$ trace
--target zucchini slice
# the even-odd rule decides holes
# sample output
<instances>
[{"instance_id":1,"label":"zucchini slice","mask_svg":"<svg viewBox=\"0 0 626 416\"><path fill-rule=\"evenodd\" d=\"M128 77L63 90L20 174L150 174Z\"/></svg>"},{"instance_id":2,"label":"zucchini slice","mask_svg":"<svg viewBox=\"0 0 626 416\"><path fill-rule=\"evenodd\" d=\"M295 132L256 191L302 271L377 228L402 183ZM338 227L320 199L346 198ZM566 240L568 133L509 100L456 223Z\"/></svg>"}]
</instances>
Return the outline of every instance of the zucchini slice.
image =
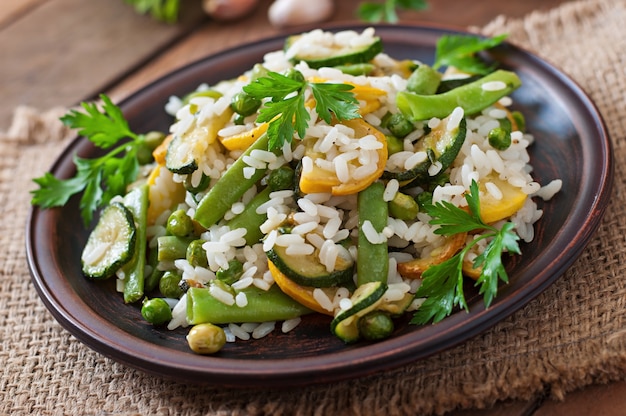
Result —
<instances>
[{"instance_id":1,"label":"zucchini slice","mask_svg":"<svg viewBox=\"0 0 626 416\"><path fill-rule=\"evenodd\" d=\"M346 47L336 46L327 56L320 56L310 53L302 52L295 55L292 59L296 63L302 61L306 62L311 68L317 69L323 67L333 67L351 65L370 62L376 55L383 51L383 45L380 37L374 37L372 43L366 45L355 47ZM302 35L294 35L287 38L283 49L287 52Z\"/></svg>"},{"instance_id":2,"label":"zucchini slice","mask_svg":"<svg viewBox=\"0 0 626 416\"><path fill-rule=\"evenodd\" d=\"M382 303L383 296L387 289L387 284L379 281L365 283L358 287L350 298L353 306L349 309L341 311L337 315L331 322L331 332L346 343L356 342L360 338L358 322L361 317L374 310Z\"/></svg>"},{"instance_id":3,"label":"zucchini slice","mask_svg":"<svg viewBox=\"0 0 626 416\"><path fill-rule=\"evenodd\" d=\"M441 120L438 126L434 128L426 135L417 141L414 147L414 152L427 152L428 158L410 169L402 171L385 171L382 176L383 179L396 179L401 182L416 180L427 180L429 177L428 170L431 165L436 162L440 162L442 166L440 172L446 170L453 162L456 158L465 140L466 134L466 120L463 116L458 126L452 130L448 130L447 127L449 116Z\"/></svg>"},{"instance_id":4,"label":"zucchini slice","mask_svg":"<svg viewBox=\"0 0 626 416\"><path fill-rule=\"evenodd\" d=\"M135 250L136 238L136 228L133 216L129 209L119 202L114 202L104 209L98 222L89 237L81 256L82 270L87 277L94 279L105 279L111 277L118 269L131 260Z\"/></svg>"},{"instance_id":5,"label":"zucchini slice","mask_svg":"<svg viewBox=\"0 0 626 416\"><path fill-rule=\"evenodd\" d=\"M288 255L284 246L275 246L266 253L268 258L276 267L281 272L290 279L296 283L303 286L317 287L321 288L342 285L352 280L354 271L354 261L350 258L346 258L342 256L338 256L335 270L328 272L326 268L318 259L316 253L308 255Z\"/></svg>"},{"instance_id":6,"label":"zucchini slice","mask_svg":"<svg viewBox=\"0 0 626 416\"><path fill-rule=\"evenodd\" d=\"M197 170L199 161L201 161L208 146L212 145L217 139L217 132L229 121L233 113L229 107L221 114L216 116L209 121L201 125L197 125L195 119L193 124L188 131L181 135L174 135L173 139L169 142L165 159L165 165L171 172L181 174L189 174Z\"/></svg>"}]
</instances>

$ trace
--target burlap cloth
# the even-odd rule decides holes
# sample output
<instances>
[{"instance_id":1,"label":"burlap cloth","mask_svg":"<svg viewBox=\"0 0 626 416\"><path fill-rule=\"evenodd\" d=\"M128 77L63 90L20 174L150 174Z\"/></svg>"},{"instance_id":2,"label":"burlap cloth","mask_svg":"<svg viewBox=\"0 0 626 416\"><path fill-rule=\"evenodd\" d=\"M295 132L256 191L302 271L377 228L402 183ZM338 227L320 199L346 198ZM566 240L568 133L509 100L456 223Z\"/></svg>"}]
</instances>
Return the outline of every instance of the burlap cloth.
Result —
<instances>
[{"instance_id":1,"label":"burlap cloth","mask_svg":"<svg viewBox=\"0 0 626 416\"><path fill-rule=\"evenodd\" d=\"M598 231L582 255L561 279L528 305L483 334L459 346L403 368L354 381L282 391L231 390L178 383L151 376L123 366L90 350L62 328L52 317L35 292L29 276L24 249L24 226L27 216L33 177L43 175L70 136L57 121L62 109L42 113L26 108L17 109L14 124L7 133L0 133L0 205L3 211L0 221L0 343L0 414L249 414L255 415L302 414L441 414L454 408L485 407L506 398L529 399L544 394L561 399L566 393L586 385L626 378L626 226L623 219L626 214L626 4L623 0L596 0L570 3L545 13L534 13L519 21L498 17L481 31L487 34L508 32L511 41L540 55L572 76L595 101L607 124L615 149L616 175L613 199Z\"/></svg>"}]
</instances>

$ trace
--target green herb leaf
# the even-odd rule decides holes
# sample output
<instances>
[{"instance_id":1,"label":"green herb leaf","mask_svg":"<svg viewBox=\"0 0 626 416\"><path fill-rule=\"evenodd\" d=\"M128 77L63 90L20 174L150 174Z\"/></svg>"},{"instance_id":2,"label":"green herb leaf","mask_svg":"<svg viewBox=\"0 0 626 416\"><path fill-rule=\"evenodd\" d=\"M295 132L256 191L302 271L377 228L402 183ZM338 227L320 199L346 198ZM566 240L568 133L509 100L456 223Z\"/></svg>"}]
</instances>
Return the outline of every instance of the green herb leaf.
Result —
<instances>
[{"instance_id":1,"label":"green herb leaf","mask_svg":"<svg viewBox=\"0 0 626 416\"><path fill-rule=\"evenodd\" d=\"M103 156L89 159L76 156L72 157L77 170L75 177L64 179L58 179L48 172L41 177L33 180L40 188L30 192L34 195L30 203L46 208L65 205L73 195L83 192L80 201L81 216L86 226L90 224L96 211L111 200L114 196L124 194L128 186L137 178L139 167L136 150L143 145L143 137L132 132L120 109L104 94L100 96L103 103L101 111L94 103L82 103L83 112L72 110L60 119L67 125L75 129L101 149L113 149ZM127 138L131 141L119 143Z\"/></svg>"},{"instance_id":2,"label":"green herb leaf","mask_svg":"<svg viewBox=\"0 0 626 416\"><path fill-rule=\"evenodd\" d=\"M474 261L473 266L481 271L476 283L484 300L485 306L489 307L497 294L499 280L508 283L508 276L502 262L502 256L504 252L519 254L521 253L518 243L519 237L514 231L514 224L510 222L504 223L500 229L483 223L479 214L480 210L479 191L477 183L472 181L469 193L465 195L470 213L446 201L424 207L427 214L432 217L431 224L440 226L435 232L440 235L451 236L458 233L471 232L481 232L456 255L442 263L429 267L422 275L422 283L416 294L417 298L426 297L425 301L414 315L411 323L424 324L430 321L437 322L450 315L456 306L468 310L463 290L463 259L475 244L484 239L490 240L485 249Z\"/></svg>"},{"instance_id":3,"label":"green herb leaf","mask_svg":"<svg viewBox=\"0 0 626 416\"><path fill-rule=\"evenodd\" d=\"M383 3L367 2L362 2L357 9L357 16L363 21L374 23L378 23L382 21L394 24L399 21L397 10L412 10L419 11L427 8L427 0L387 0Z\"/></svg>"},{"instance_id":4,"label":"green herb leaf","mask_svg":"<svg viewBox=\"0 0 626 416\"><path fill-rule=\"evenodd\" d=\"M494 47L501 43L506 39L507 35L503 34L492 38L482 38L472 35L445 35L440 37L437 43L433 68L437 69L443 66L451 66L468 73L477 74L488 74L493 68L493 66L488 65L476 56L477 53Z\"/></svg>"},{"instance_id":5,"label":"green herb leaf","mask_svg":"<svg viewBox=\"0 0 626 416\"><path fill-rule=\"evenodd\" d=\"M94 103L89 103L85 102L81 104L85 112L80 112L73 110L59 119L66 125L72 128L79 129L77 134L87 137L97 146L104 149L109 148L114 145L122 138L127 137L136 138L136 135L131 131L120 109L112 103L110 99L105 95L100 95L103 102L103 114L99 111L98 106Z\"/></svg>"},{"instance_id":6,"label":"green herb leaf","mask_svg":"<svg viewBox=\"0 0 626 416\"><path fill-rule=\"evenodd\" d=\"M329 124L331 120L331 112L340 120L350 119L360 117L358 110L358 101L350 91L353 87L346 84L314 83L307 82L298 71L294 71L293 78L274 72L269 72L264 76L243 87L244 91L252 97L261 100L266 100L260 109L257 122L269 122L267 133L269 137L269 150L281 148L284 144L292 141L295 133L301 138L305 136L310 116L305 106L305 90L310 88L316 101L316 110L321 118Z\"/></svg>"},{"instance_id":7,"label":"green herb leaf","mask_svg":"<svg viewBox=\"0 0 626 416\"><path fill-rule=\"evenodd\" d=\"M411 323L418 324L425 324L430 321L438 322L450 315L454 307L458 305L463 308L467 308L463 290L462 255L458 252L455 256L436 266L431 267L422 274L422 282L416 294L416 297L426 297L426 299L414 314Z\"/></svg>"},{"instance_id":8,"label":"green herb leaf","mask_svg":"<svg viewBox=\"0 0 626 416\"><path fill-rule=\"evenodd\" d=\"M154 19L169 23L177 22L180 5L180 0L124 0L129 4L133 6L138 13L143 14L150 14Z\"/></svg>"},{"instance_id":9,"label":"green herb leaf","mask_svg":"<svg viewBox=\"0 0 626 416\"><path fill-rule=\"evenodd\" d=\"M318 114L326 123L331 124L332 114L339 120L347 120L361 117L358 111L358 101L354 95L350 92L354 87L348 84L318 83L311 83L310 85L314 97L316 101L316 110Z\"/></svg>"}]
</instances>

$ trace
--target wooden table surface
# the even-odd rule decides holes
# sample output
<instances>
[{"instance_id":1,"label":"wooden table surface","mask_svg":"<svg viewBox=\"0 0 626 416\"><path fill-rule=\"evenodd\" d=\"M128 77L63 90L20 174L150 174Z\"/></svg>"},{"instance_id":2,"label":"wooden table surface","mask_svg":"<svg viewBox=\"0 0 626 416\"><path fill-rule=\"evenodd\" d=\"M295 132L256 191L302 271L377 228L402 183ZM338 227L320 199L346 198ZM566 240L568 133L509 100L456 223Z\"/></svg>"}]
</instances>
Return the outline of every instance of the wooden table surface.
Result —
<instances>
[{"instance_id":1,"label":"wooden table surface","mask_svg":"<svg viewBox=\"0 0 626 416\"><path fill-rule=\"evenodd\" d=\"M70 106L106 91L116 102L168 72L207 55L246 42L281 33L281 29L270 26L267 19L268 0L263 0L255 13L244 20L220 24L202 14L200 0L185 0L179 22L174 25L163 24L138 14L122 0L3 0L0 13L0 132L9 128L13 111L18 105L28 105L43 110L57 106ZM567 395L564 402L555 402L538 397L530 402L511 401L497 404L493 409L452 412L457 416L495 415L624 415L626 411L626 382L592 387ZM401 22L433 22L462 28L485 25L500 14L512 17L522 17L534 10L545 10L559 5L565 0L531 0L517 1L485 0L479 1L431 0L427 11L401 13ZM337 0L333 22L354 21L358 0Z\"/></svg>"}]
</instances>

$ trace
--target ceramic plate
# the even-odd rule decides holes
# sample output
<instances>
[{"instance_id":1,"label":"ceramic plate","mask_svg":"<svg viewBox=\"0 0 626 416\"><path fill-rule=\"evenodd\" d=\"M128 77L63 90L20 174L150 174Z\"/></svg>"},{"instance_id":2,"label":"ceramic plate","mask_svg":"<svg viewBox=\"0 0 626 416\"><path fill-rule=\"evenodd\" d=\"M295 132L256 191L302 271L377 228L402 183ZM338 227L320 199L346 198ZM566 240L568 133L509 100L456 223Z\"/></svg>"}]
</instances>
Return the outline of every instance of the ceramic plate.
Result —
<instances>
[{"instance_id":1,"label":"ceramic plate","mask_svg":"<svg viewBox=\"0 0 626 416\"><path fill-rule=\"evenodd\" d=\"M232 386L288 386L334 381L363 376L425 358L468 339L487 329L523 306L553 283L575 260L595 231L608 201L613 171L609 139L600 116L593 104L578 86L560 71L532 54L506 43L489 53L488 58L498 62L502 68L514 70L522 80L524 86L513 94L515 108L524 111L528 131L537 138L530 151L535 179L544 184L555 178L563 179L563 190L551 202L538 202L545 215L536 225L536 239L530 244L522 244L523 254L506 263L511 283L501 287L497 298L488 310L472 288L468 288L470 313L458 312L436 325L416 326L401 321L392 337L382 342L347 346L329 333L329 317L317 315L305 317L299 327L286 335L276 331L263 340L231 343L215 356L199 356L189 351L184 336L188 330L156 329L142 320L138 305L125 305L120 294L114 291L114 280L98 283L83 278L80 266L80 254L88 236L79 219L78 199L74 198L63 208L46 210L32 209L27 228L27 254L34 283L44 303L61 325L92 349L117 361L149 373L181 380ZM266 52L282 48L284 38L273 38L235 48L206 58L168 75L139 91L120 104L134 131L166 130L172 120L162 109L171 95L181 96L203 83L212 84L238 75L260 61ZM436 41L442 35L453 31L438 27L384 26L377 29L389 55L432 63ZM72 156L76 153L85 158L98 154L87 139L78 138L65 149L51 169L57 177L66 178L74 175Z\"/></svg>"}]
</instances>

